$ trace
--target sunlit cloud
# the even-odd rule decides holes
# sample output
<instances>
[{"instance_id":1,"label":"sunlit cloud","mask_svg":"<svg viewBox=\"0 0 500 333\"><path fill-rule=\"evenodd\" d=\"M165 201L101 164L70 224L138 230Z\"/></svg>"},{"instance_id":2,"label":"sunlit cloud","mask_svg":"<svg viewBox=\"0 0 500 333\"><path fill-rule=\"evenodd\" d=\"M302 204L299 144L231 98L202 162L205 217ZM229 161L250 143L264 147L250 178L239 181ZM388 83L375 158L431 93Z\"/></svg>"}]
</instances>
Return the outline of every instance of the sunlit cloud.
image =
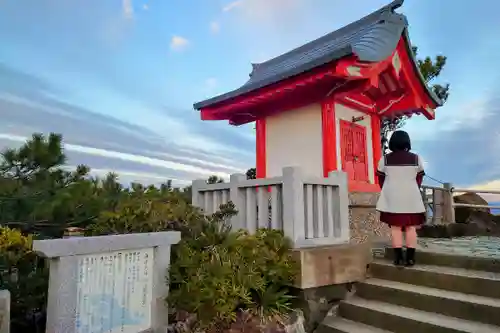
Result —
<instances>
[{"instance_id":1,"label":"sunlit cloud","mask_svg":"<svg viewBox=\"0 0 500 333\"><path fill-rule=\"evenodd\" d=\"M212 21L210 24L210 30L212 34L217 34L220 32L221 26L220 28L220 23L216 21Z\"/></svg>"},{"instance_id":2,"label":"sunlit cloud","mask_svg":"<svg viewBox=\"0 0 500 333\"><path fill-rule=\"evenodd\" d=\"M93 176L104 177L110 173L115 173L118 177L118 181L127 184L133 182L141 183L146 184L153 184L164 183L168 180L172 181L172 186L186 186L191 184L193 180L179 179L168 177L164 176L166 175L151 173L134 171L130 170L116 170L104 168L91 168L90 174ZM71 165L65 167L65 169L70 170L74 170L77 166Z\"/></svg>"},{"instance_id":3,"label":"sunlit cloud","mask_svg":"<svg viewBox=\"0 0 500 333\"><path fill-rule=\"evenodd\" d=\"M173 36L170 43L170 48L175 51L181 51L185 49L190 44L189 40L183 37L179 36Z\"/></svg>"},{"instance_id":4,"label":"sunlit cloud","mask_svg":"<svg viewBox=\"0 0 500 333\"><path fill-rule=\"evenodd\" d=\"M217 83L218 83L216 78L208 78L205 82L207 89L212 90L217 87Z\"/></svg>"},{"instance_id":5,"label":"sunlit cloud","mask_svg":"<svg viewBox=\"0 0 500 333\"><path fill-rule=\"evenodd\" d=\"M241 6L244 2L244 0L239 0L231 2L230 3L225 6L224 6L222 10L225 12L228 12L236 8Z\"/></svg>"},{"instance_id":6,"label":"sunlit cloud","mask_svg":"<svg viewBox=\"0 0 500 333\"><path fill-rule=\"evenodd\" d=\"M134 11L133 7L132 0L122 0L122 10L123 14L126 19L132 19L134 15Z\"/></svg>"},{"instance_id":7,"label":"sunlit cloud","mask_svg":"<svg viewBox=\"0 0 500 333\"><path fill-rule=\"evenodd\" d=\"M97 156L111 158L134 163L174 170L205 176L216 175L225 178L229 178L229 173L220 170L207 168L203 168L187 164L179 163L146 156L115 151L66 143L64 146L67 151L77 152ZM29 138L12 134L0 133L0 139L11 140L11 141L24 142Z\"/></svg>"}]
</instances>

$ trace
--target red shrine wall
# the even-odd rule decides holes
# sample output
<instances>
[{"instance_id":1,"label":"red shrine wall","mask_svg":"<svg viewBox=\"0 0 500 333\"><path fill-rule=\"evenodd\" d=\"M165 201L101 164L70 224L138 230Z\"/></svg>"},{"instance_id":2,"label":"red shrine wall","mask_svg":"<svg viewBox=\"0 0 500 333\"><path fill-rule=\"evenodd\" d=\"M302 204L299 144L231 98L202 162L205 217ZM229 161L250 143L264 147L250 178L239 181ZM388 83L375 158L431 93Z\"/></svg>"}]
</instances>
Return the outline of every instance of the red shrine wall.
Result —
<instances>
[{"instance_id":1,"label":"red shrine wall","mask_svg":"<svg viewBox=\"0 0 500 333\"><path fill-rule=\"evenodd\" d=\"M375 183L375 177L373 155L372 128L371 127L371 116L364 113L335 102L335 121L337 149L336 153L337 169L352 172L351 179L361 182ZM353 118L358 118L360 121L352 122Z\"/></svg>"},{"instance_id":2,"label":"red shrine wall","mask_svg":"<svg viewBox=\"0 0 500 333\"><path fill-rule=\"evenodd\" d=\"M282 176L282 167L293 166L301 167L303 173L312 176L323 176L322 135L321 105L317 103L297 109L269 116L264 119L266 133L265 137L266 161L266 172L265 177L269 177Z\"/></svg>"},{"instance_id":3,"label":"red shrine wall","mask_svg":"<svg viewBox=\"0 0 500 333\"><path fill-rule=\"evenodd\" d=\"M327 104L317 103L285 112L272 115L257 121L257 173L259 178L281 176L283 167L292 166L301 167L303 173L315 177L326 176L330 170L343 170L348 173L349 181L349 188L351 192L378 192L380 187L376 184L375 169L379 158L375 145L380 145L377 125L373 131L378 116L368 114L336 102L332 101Z\"/></svg>"}]
</instances>

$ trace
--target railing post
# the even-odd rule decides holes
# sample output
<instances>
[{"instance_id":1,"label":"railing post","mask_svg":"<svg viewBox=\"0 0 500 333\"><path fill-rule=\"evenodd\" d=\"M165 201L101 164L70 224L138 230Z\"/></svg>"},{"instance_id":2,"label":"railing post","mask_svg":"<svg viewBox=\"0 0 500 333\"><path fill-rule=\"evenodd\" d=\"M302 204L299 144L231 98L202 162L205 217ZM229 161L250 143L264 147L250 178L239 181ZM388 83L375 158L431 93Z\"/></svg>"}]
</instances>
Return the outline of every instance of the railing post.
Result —
<instances>
[{"instance_id":1,"label":"railing post","mask_svg":"<svg viewBox=\"0 0 500 333\"><path fill-rule=\"evenodd\" d=\"M202 196L200 192L200 188L207 185L206 181L202 179L197 179L192 182L192 189L191 187L192 195L192 205L199 208L206 209L202 201Z\"/></svg>"},{"instance_id":2,"label":"railing post","mask_svg":"<svg viewBox=\"0 0 500 333\"><path fill-rule=\"evenodd\" d=\"M305 239L305 229L304 222L305 224L304 211L304 188L301 170L297 167L286 167L282 169L283 175L283 227L284 235L292 240L294 244L301 240Z\"/></svg>"},{"instance_id":3,"label":"railing post","mask_svg":"<svg viewBox=\"0 0 500 333\"><path fill-rule=\"evenodd\" d=\"M242 192L239 186L241 181L246 180L246 176L242 174L232 174L230 177L230 201L232 201L235 206L235 208L238 212L231 220L232 229L237 230L245 228L245 220L246 216L245 205L245 196Z\"/></svg>"},{"instance_id":4,"label":"railing post","mask_svg":"<svg viewBox=\"0 0 500 333\"><path fill-rule=\"evenodd\" d=\"M446 223L454 223L455 221L455 215L454 202L452 188L452 184L450 183L444 183L443 186L444 190L443 207L443 222Z\"/></svg>"},{"instance_id":5,"label":"railing post","mask_svg":"<svg viewBox=\"0 0 500 333\"><path fill-rule=\"evenodd\" d=\"M338 216L340 220L339 222L340 228L340 240L348 242L350 239L349 210L348 184L347 177L347 173L340 171L331 171L327 177L332 180L332 183L336 183L338 186L338 204L339 214Z\"/></svg>"}]
</instances>

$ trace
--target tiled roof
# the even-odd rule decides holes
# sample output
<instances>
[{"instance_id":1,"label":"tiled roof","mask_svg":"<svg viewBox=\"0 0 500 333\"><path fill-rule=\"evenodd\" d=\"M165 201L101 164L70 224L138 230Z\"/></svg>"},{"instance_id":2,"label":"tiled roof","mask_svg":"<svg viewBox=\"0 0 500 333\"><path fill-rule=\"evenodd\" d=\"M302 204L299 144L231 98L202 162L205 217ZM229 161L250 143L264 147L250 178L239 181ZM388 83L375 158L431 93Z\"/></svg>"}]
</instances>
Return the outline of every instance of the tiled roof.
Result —
<instances>
[{"instance_id":1,"label":"tiled roof","mask_svg":"<svg viewBox=\"0 0 500 333\"><path fill-rule=\"evenodd\" d=\"M391 3L357 21L275 58L259 64L253 64L253 69L250 75L250 79L240 88L195 104L194 108L199 109L230 99L305 72L319 66L352 54L356 55L361 61L376 62L383 60L391 55L408 24L405 16L394 12L394 10L401 6L404 0L396 0Z\"/></svg>"}]
</instances>

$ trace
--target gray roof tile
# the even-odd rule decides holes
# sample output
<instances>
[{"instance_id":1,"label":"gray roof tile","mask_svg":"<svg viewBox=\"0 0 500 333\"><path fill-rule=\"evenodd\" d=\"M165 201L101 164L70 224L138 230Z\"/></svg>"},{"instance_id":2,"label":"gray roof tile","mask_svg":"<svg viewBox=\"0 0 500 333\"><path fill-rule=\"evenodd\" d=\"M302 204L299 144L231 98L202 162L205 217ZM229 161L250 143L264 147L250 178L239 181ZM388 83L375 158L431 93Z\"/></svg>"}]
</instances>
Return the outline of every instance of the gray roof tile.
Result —
<instances>
[{"instance_id":1,"label":"gray roof tile","mask_svg":"<svg viewBox=\"0 0 500 333\"><path fill-rule=\"evenodd\" d=\"M394 12L395 9L401 6L404 0L395 0L390 4L353 23L270 60L259 64L252 64L253 69L249 80L240 88L195 104L194 108L199 109L227 100L302 73L324 64L352 54L358 56L361 61L374 62L383 60L391 55L408 24L405 16Z\"/></svg>"}]
</instances>

